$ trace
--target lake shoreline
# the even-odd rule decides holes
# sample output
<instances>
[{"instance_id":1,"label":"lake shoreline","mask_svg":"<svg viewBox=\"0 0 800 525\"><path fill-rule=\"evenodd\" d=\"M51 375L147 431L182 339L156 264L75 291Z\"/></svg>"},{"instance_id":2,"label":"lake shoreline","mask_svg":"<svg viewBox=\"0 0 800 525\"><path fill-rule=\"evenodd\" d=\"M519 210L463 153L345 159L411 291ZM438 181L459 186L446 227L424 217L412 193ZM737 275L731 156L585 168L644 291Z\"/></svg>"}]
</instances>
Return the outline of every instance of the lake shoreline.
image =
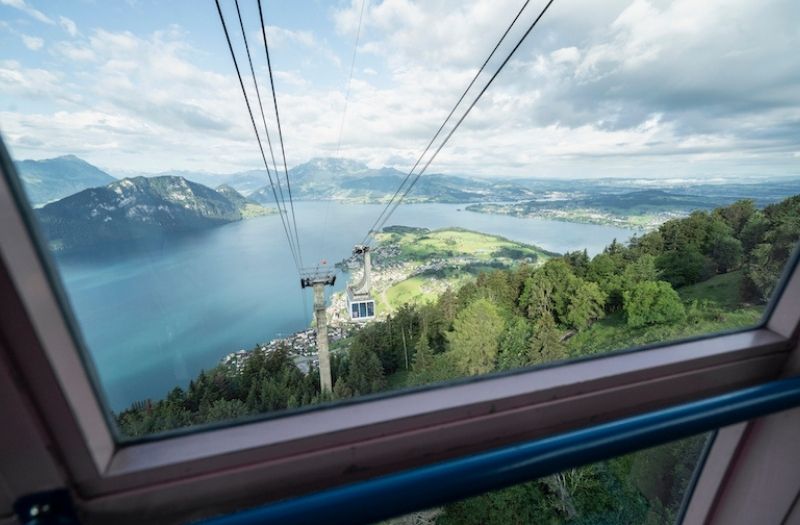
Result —
<instances>
[{"instance_id":1,"label":"lake shoreline","mask_svg":"<svg viewBox=\"0 0 800 525\"><path fill-rule=\"evenodd\" d=\"M113 410L121 410L139 399L159 399L175 386L185 386L201 370L216 366L225 355L309 328L312 299L306 290L304 304L297 274L277 214L232 223L188 236L161 239L157 243L125 250L102 247L83 256L56 257L57 267L91 359ZM559 253L586 248L591 255L598 252L615 238L622 243L637 232L628 229L462 212L462 205L436 204L415 204L398 208L389 224L436 229L453 227L485 233ZM304 259L307 266L346 259L384 206L378 205L347 205L316 201L299 201L295 203ZM346 279L338 279L335 287L327 290L328 294L343 291Z\"/></svg>"}]
</instances>

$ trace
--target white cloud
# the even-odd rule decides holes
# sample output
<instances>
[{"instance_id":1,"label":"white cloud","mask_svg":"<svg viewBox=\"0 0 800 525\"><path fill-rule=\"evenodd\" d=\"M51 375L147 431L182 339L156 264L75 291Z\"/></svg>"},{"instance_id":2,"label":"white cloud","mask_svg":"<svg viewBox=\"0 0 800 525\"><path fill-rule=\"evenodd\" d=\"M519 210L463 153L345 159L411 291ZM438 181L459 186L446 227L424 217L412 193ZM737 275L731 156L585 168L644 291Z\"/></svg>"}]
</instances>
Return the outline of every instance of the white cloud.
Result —
<instances>
[{"instance_id":1,"label":"white cloud","mask_svg":"<svg viewBox=\"0 0 800 525\"><path fill-rule=\"evenodd\" d=\"M91 61L95 59L95 52L89 47L82 44L65 41L61 41L53 45L50 49L55 54L76 62Z\"/></svg>"},{"instance_id":2,"label":"white cloud","mask_svg":"<svg viewBox=\"0 0 800 525\"><path fill-rule=\"evenodd\" d=\"M42 38L25 35L21 35L22 40L25 46L29 49L35 51L41 49L44 45L44 41Z\"/></svg>"},{"instance_id":3,"label":"white cloud","mask_svg":"<svg viewBox=\"0 0 800 525\"><path fill-rule=\"evenodd\" d=\"M799 45L800 2L771 0L756 5L740 0L697 2L650 0L575 0L570 4L557 2L429 170L492 175L562 176L683 174L709 166L763 168L766 157L782 163L796 162L800 132L800 71L793 56ZM258 167L260 159L236 78L228 66L223 74L212 71L181 28L171 27L149 35L103 30L49 48L70 74L0 63L0 93L62 101L57 113L30 115L8 112L0 117L13 146L25 152L91 153L90 160L114 168L155 170L178 168L223 171ZM341 154L377 165L388 164L407 170L444 118L519 7L518 0L441 1L376 0L367 4L356 72L353 78ZM320 82L299 60L275 71L289 165L335 153L344 102L344 81ZM341 40L331 47L324 36L310 31L269 26L268 37L277 62L298 48L340 65L332 49L343 50L349 63L361 1L355 0L331 13ZM529 23L544 1L533 0L522 21ZM522 28L513 30L501 56L520 35Z\"/></svg>"},{"instance_id":4,"label":"white cloud","mask_svg":"<svg viewBox=\"0 0 800 525\"><path fill-rule=\"evenodd\" d=\"M288 46L299 45L317 53L327 60L337 66L341 66L341 60L325 43L319 42L311 31L296 30L292 30L271 25L266 27L267 36L271 49L279 50ZM263 36L259 31L256 38L263 46Z\"/></svg>"},{"instance_id":5,"label":"white cloud","mask_svg":"<svg viewBox=\"0 0 800 525\"><path fill-rule=\"evenodd\" d=\"M78 35L78 31L76 23L72 20L63 16L59 16L59 24L70 36L74 37Z\"/></svg>"},{"instance_id":6,"label":"white cloud","mask_svg":"<svg viewBox=\"0 0 800 525\"><path fill-rule=\"evenodd\" d=\"M30 5L24 0L0 0L0 4L12 7L21 10L38 21L49 24L54 24L55 22L43 13Z\"/></svg>"},{"instance_id":7,"label":"white cloud","mask_svg":"<svg viewBox=\"0 0 800 525\"><path fill-rule=\"evenodd\" d=\"M60 77L49 71L37 68L25 68L18 62L11 60L0 61L0 93L10 96L29 98L42 97L51 97L61 92Z\"/></svg>"}]
</instances>

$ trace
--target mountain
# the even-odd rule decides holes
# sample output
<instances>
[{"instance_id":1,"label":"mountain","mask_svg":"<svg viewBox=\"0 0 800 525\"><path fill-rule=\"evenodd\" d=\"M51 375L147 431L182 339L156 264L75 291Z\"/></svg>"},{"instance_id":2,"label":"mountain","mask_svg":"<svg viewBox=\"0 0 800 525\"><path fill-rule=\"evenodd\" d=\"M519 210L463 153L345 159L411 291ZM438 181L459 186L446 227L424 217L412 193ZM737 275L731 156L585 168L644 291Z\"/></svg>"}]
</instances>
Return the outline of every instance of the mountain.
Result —
<instances>
[{"instance_id":1,"label":"mountain","mask_svg":"<svg viewBox=\"0 0 800 525\"><path fill-rule=\"evenodd\" d=\"M263 187L268 181L266 170L250 170L221 177L225 184L233 188L244 195L248 196Z\"/></svg>"},{"instance_id":2,"label":"mountain","mask_svg":"<svg viewBox=\"0 0 800 525\"><path fill-rule=\"evenodd\" d=\"M67 196L88 188L107 185L117 179L74 155L67 155L45 160L26 160L15 163L32 206L40 206Z\"/></svg>"},{"instance_id":3,"label":"mountain","mask_svg":"<svg viewBox=\"0 0 800 525\"><path fill-rule=\"evenodd\" d=\"M689 212L700 209L712 209L718 206L718 202L699 195L681 194L654 189L629 192L622 194L606 194L594 195L572 201L572 205L578 207L589 207L611 212L644 213L665 209L673 211Z\"/></svg>"},{"instance_id":4,"label":"mountain","mask_svg":"<svg viewBox=\"0 0 800 525\"><path fill-rule=\"evenodd\" d=\"M236 205L244 218L249 218L277 213L277 209L271 208L267 208L249 198L246 197L227 184L223 184L214 189L215 191L223 196Z\"/></svg>"},{"instance_id":5,"label":"mountain","mask_svg":"<svg viewBox=\"0 0 800 525\"><path fill-rule=\"evenodd\" d=\"M319 200L333 199L366 202L377 202L390 198L406 177L406 173L391 167L369 168L366 164L349 159L315 158L288 170L294 199ZM469 203L490 200L516 200L535 197L532 191L519 185L505 181L498 183L480 179L437 174L426 174L420 178L407 198L407 202ZM270 186L264 186L249 195L252 199L265 204L275 202ZM230 185L239 189L234 183Z\"/></svg>"},{"instance_id":6,"label":"mountain","mask_svg":"<svg viewBox=\"0 0 800 525\"><path fill-rule=\"evenodd\" d=\"M240 193L226 183L215 188L215 191L225 197L231 202L241 209L248 204L253 204L254 202L245 197Z\"/></svg>"},{"instance_id":7,"label":"mountain","mask_svg":"<svg viewBox=\"0 0 800 525\"><path fill-rule=\"evenodd\" d=\"M87 189L36 210L41 226L53 250L64 251L89 248L105 242L133 241L160 238L170 234L201 230L242 219L244 210L255 205L229 187L220 192L181 177L169 176L128 178L97 188Z\"/></svg>"},{"instance_id":8,"label":"mountain","mask_svg":"<svg viewBox=\"0 0 800 525\"><path fill-rule=\"evenodd\" d=\"M406 176L406 172L391 167L371 168L365 163L350 159L340 159L328 157L317 157L288 170L292 198L302 200L338 200L364 202L380 202L392 196ZM491 181L478 178L426 173L413 188L405 201L414 202L473 203L488 200L506 201L535 198L537 194L534 190L512 181L505 180ZM167 171L155 174L141 174L149 177L166 175L179 176L213 187L221 185L228 186L250 199L261 204L274 205L274 198L266 170L256 169L228 174L202 172ZM270 170L273 182L280 183L284 196L288 200L286 175L279 165L278 173Z\"/></svg>"}]
</instances>

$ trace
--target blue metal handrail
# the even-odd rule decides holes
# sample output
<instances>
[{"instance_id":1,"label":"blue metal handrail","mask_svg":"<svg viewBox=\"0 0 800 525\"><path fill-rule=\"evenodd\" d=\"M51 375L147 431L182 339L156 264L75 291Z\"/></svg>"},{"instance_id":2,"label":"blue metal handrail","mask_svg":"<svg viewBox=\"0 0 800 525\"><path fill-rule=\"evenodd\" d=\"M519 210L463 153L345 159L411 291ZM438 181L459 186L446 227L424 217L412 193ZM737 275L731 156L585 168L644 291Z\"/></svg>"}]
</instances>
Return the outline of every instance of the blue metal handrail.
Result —
<instances>
[{"instance_id":1,"label":"blue metal handrail","mask_svg":"<svg viewBox=\"0 0 800 525\"><path fill-rule=\"evenodd\" d=\"M261 507L203 521L204 525L309 524L367 524L417 510L434 507L489 491L503 488L571 468L687 437L800 405L800 377L772 382L685 404L524 443L498 449L287 500Z\"/></svg>"}]
</instances>

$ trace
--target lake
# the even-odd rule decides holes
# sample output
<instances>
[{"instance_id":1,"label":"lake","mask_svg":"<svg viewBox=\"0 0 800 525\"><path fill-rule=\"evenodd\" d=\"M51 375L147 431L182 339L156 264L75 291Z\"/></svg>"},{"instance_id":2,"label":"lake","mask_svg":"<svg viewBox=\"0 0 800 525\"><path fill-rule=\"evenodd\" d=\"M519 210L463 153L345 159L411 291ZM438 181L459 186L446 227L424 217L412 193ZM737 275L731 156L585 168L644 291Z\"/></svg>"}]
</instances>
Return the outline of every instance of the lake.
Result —
<instances>
[{"instance_id":1,"label":"lake","mask_svg":"<svg viewBox=\"0 0 800 525\"><path fill-rule=\"evenodd\" d=\"M312 303L310 290L304 300L278 215L237 222L189 236L127 250L98 250L89 255L58 258L58 267L85 342L102 383L109 406L117 411L146 398L159 399L177 385L184 387L202 370L215 366L224 355L303 329L310 324ZM462 205L436 204L401 205L387 224L434 228L455 226L498 235L560 253L585 248L593 255L615 239L626 241L635 231L615 227L482 214L464 211ZM314 202L295 202L304 265L312 266L325 258L330 265L349 256L353 245L359 243L383 206ZM335 289L344 289L345 281L340 275Z\"/></svg>"}]
</instances>

